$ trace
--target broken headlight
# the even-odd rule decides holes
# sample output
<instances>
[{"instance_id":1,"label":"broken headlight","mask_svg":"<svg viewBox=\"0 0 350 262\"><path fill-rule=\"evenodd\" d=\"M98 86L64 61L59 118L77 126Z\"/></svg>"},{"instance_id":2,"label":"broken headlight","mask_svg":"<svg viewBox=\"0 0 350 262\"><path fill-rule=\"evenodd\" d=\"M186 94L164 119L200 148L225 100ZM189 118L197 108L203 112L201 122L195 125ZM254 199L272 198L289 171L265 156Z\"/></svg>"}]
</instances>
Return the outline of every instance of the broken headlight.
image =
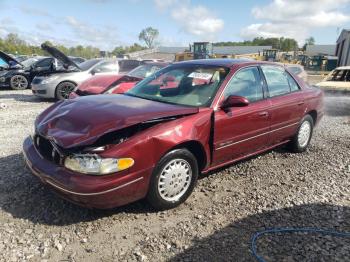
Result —
<instances>
[{"instance_id":1,"label":"broken headlight","mask_svg":"<svg viewBox=\"0 0 350 262\"><path fill-rule=\"evenodd\" d=\"M134 165L134 160L131 158L118 158L120 159L112 158L103 158L97 155L84 154L82 155L75 155L67 157L64 162L64 166L69 169L76 172L93 175L104 175L121 171L129 168Z\"/></svg>"}]
</instances>

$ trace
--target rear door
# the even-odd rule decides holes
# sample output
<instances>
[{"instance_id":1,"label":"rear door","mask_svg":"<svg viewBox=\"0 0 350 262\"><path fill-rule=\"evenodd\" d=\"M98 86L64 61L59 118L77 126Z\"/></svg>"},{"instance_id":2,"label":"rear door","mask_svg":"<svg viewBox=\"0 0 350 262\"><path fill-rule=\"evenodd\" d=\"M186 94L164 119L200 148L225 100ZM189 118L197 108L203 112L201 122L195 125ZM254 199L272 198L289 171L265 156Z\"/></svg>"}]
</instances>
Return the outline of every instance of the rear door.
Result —
<instances>
[{"instance_id":1,"label":"rear door","mask_svg":"<svg viewBox=\"0 0 350 262\"><path fill-rule=\"evenodd\" d=\"M271 125L269 140L269 144L276 144L285 141L292 137L295 133L301 120L304 115L306 108L302 91L294 79L283 67L270 65L263 65L261 68L267 84L269 100L271 107L270 109Z\"/></svg>"},{"instance_id":2,"label":"rear door","mask_svg":"<svg viewBox=\"0 0 350 262\"><path fill-rule=\"evenodd\" d=\"M227 109L218 109L215 113L214 140L214 145L213 164L216 165L253 153L267 146L268 142L269 120L269 103L264 96L264 89L260 71L258 67L252 66L253 67L244 68L235 73L223 92L224 99L231 95L243 96L249 100L249 105L244 107L234 107Z\"/></svg>"}]
</instances>

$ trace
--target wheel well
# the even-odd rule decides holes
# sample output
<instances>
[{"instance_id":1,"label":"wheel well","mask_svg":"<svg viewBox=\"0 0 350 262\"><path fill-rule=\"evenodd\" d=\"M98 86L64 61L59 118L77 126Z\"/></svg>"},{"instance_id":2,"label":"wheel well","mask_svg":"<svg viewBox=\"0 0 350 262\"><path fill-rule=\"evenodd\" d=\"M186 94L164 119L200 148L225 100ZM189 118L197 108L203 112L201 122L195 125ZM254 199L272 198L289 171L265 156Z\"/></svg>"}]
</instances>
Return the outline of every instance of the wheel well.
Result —
<instances>
[{"instance_id":1,"label":"wheel well","mask_svg":"<svg viewBox=\"0 0 350 262\"><path fill-rule=\"evenodd\" d=\"M78 84L74 82L69 80L63 80L65 81L60 81L62 82L58 83L55 89L55 96L57 99L57 90L58 86L62 83L67 82L74 84L76 87L77 85Z\"/></svg>"},{"instance_id":2,"label":"wheel well","mask_svg":"<svg viewBox=\"0 0 350 262\"><path fill-rule=\"evenodd\" d=\"M199 171L203 170L205 167L207 163L207 159L205 151L203 147L200 142L196 141L187 141L176 146L174 149L185 148L191 152L196 158L198 163Z\"/></svg>"},{"instance_id":3,"label":"wheel well","mask_svg":"<svg viewBox=\"0 0 350 262\"><path fill-rule=\"evenodd\" d=\"M312 124L315 124L317 120L317 112L314 110L311 111L307 113L312 117L314 123Z\"/></svg>"}]
</instances>

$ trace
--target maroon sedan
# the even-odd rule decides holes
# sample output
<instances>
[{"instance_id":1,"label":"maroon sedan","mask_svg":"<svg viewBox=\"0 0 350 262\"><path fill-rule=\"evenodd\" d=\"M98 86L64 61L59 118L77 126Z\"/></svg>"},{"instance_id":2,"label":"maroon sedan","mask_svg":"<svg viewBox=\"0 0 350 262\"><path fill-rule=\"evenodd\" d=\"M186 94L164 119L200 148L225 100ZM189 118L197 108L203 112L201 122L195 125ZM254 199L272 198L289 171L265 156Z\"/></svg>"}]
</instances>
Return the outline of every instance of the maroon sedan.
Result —
<instances>
[{"instance_id":1,"label":"maroon sedan","mask_svg":"<svg viewBox=\"0 0 350 262\"><path fill-rule=\"evenodd\" d=\"M165 68L140 82L133 88L121 95L109 95L89 96L58 102L40 114L35 123L35 134L24 141L24 154L26 162L34 175L66 199L83 206L101 208L111 208L145 198L157 209L173 208L186 200L192 192L197 180L198 175L265 151L283 144L288 144L293 152L303 152L309 145L313 129L323 115L323 93L318 89L310 87L292 74L285 67L273 63L228 59L214 59L212 60L198 60L176 63Z\"/></svg>"},{"instance_id":2,"label":"maroon sedan","mask_svg":"<svg viewBox=\"0 0 350 262\"><path fill-rule=\"evenodd\" d=\"M166 62L145 62L145 64L139 66L134 69L128 73L124 75L123 74L117 75L100 75L92 77L80 84L76 90L70 94L69 98L72 99L81 96L103 94L121 94L127 91L136 85L136 83L145 78L149 76L170 64Z\"/></svg>"}]
</instances>

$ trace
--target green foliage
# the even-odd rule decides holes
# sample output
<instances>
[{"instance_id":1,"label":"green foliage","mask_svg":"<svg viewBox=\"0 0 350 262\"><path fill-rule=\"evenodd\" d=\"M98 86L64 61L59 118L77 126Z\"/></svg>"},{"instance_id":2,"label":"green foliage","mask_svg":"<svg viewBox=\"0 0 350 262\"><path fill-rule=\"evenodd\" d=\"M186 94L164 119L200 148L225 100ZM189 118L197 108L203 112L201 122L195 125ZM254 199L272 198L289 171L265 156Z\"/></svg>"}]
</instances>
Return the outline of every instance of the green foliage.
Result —
<instances>
[{"instance_id":1,"label":"green foliage","mask_svg":"<svg viewBox=\"0 0 350 262\"><path fill-rule=\"evenodd\" d=\"M214 43L214 46L271 46L275 49L279 49L283 51L293 51L298 49L298 44L296 40L289 38L282 38L284 37L278 38L267 38L257 37L250 41L234 42L220 42Z\"/></svg>"},{"instance_id":2,"label":"green foliage","mask_svg":"<svg viewBox=\"0 0 350 262\"><path fill-rule=\"evenodd\" d=\"M159 31L156 29L151 27L147 27L141 31L139 35L139 39L140 41L144 41L147 47L150 48L154 47L154 43L155 39L159 36Z\"/></svg>"},{"instance_id":3,"label":"green foliage","mask_svg":"<svg viewBox=\"0 0 350 262\"><path fill-rule=\"evenodd\" d=\"M305 43L303 47L303 50L306 50L306 47L309 45L314 45L315 44L315 40L314 37L310 36L312 37L310 37L306 39L305 38Z\"/></svg>"},{"instance_id":4,"label":"green foliage","mask_svg":"<svg viewBox=\"0 0 350 262\"><path fill-rule=\"evenodd\" d=\"M4 39L0 39L0 50L6 53L17 55L47 55L41 48L40 46L36 46L27 44L24 40L20 39L17 34L10 34ZM69 56L73 56L82 57L88 59L98 57L100 57L100 49L92 46L84 46L80 45L73 47L68 48L68 47L61 45L56 45L46 40L46 45L54 46L65 54ZM145 49L146 48L136 43L132 44L134 45L123 47L117 47L113 50L112 54L116 56L131 52L138 51Z\"/></svg>"},{"instance_id":5,"label":"green foliage","mask_svg":"<svg viewBox=\"0 0 350 262\"><path fill-rule=\"evenodd\" d=\"M145 49L147 48L136 43L132 44L134 45L124 47L122 46L115 47L115 48L112 52L112 54L118 57L123 56L125 54L133 52L140 51Z\"/></svg>"}]
</instances>

